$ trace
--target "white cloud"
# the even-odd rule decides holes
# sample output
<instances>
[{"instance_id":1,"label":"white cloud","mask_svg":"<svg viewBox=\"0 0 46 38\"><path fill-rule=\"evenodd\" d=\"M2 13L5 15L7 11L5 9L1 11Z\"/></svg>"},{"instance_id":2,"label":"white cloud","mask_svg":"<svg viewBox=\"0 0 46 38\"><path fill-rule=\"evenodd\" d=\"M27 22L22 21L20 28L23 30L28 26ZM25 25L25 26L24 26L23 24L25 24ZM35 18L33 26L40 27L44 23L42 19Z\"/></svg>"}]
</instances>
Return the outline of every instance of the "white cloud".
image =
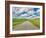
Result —
<instances>
[{"instance_id":1,"label":"white cloud","mask_svg":"<svg viewBox=\"0 0 46 38\"><path fill-rule=\"evenodd\" d=\"M32 15L36 12L32 10L33 11L28 11L27 13L28 15Z\"/></svg>"},{"instance_id":2,"label":"white cloud","mask_svg":"<svg viewBox=\"0 0 46 38\"><path fill-rule=\"evenodd\" d=\"M22 12L26 9L24 8L22 8L18 11L21 12Z\"/></svg>"},{"instance_id":3,"label":"white cloud","mask_svg":"<svg viewBox=\"0 0 46 38\"><path fill-rule=\"evenodd\" d=\"M39 13L41 11L39 9L35 12Z\"/></svg>"},{"instance_id":4,"label":"white cloud","mask_svg":"<svg viewBox=\"0 0 46 38\"><path fill-rule=\"evenodd\" d=\"M29 15L26 14L22 14L19 16L25 17Z\"/></svg>"}]
</instances>

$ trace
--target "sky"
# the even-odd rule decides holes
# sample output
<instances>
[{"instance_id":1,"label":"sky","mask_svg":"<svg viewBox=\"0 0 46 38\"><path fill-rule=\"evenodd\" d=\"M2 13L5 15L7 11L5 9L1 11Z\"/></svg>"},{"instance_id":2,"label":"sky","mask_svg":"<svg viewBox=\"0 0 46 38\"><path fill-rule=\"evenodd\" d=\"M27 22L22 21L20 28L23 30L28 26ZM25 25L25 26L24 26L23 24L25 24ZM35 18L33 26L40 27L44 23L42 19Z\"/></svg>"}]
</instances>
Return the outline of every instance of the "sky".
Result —
<instances>
[{"instance_id":1,"label":"sky","mask_svg":"<svg viewBox=\"0 0 46 38\"><path fill-rule=\"evenodd\" d=\"M35 8L23 7L13 7L12 10L12 17L15 18L23 18L28 19L35 18L39 18L40 16L40 8Z\"/></svg>"}]
</instances>

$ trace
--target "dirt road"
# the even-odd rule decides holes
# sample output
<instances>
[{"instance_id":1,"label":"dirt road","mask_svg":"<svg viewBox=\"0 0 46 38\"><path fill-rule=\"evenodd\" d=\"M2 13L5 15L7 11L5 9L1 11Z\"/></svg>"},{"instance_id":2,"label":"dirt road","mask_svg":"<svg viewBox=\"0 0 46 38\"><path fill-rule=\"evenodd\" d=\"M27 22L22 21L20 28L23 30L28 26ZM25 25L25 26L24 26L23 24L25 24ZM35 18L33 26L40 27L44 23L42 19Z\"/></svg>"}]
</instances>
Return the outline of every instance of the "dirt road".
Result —
<instances>
[{"instance_id":1,"label":"dirt road","mask_svg":"<svg viewBox=\"0 0 46 38\"><path fill-rule=\"evenodd\" d=\"M23 23L15 26L13 30L36 30L40 29L28 21L26 21Z\"/></svg>"}]
</instances>

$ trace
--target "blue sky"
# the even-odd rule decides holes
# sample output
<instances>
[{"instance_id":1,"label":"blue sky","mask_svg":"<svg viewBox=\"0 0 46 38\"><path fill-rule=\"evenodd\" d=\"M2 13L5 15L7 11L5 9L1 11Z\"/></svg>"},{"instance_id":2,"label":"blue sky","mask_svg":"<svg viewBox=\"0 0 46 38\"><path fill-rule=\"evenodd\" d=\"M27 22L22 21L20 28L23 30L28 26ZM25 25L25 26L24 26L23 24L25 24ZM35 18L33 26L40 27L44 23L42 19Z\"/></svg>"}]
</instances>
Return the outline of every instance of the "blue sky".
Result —
<instances>
[{"instance_id":1,"label":"blue sky","mask_svg":"<svg viewBox=\"0 0 46 38\"><path fill-rule=\"evenodd\" d=\"M16 18L31 18L40 17L40 8L32 8L26 7L28 8L20 7L13 7L12 10L12 16Z\"/></svg>"}]
</instances>

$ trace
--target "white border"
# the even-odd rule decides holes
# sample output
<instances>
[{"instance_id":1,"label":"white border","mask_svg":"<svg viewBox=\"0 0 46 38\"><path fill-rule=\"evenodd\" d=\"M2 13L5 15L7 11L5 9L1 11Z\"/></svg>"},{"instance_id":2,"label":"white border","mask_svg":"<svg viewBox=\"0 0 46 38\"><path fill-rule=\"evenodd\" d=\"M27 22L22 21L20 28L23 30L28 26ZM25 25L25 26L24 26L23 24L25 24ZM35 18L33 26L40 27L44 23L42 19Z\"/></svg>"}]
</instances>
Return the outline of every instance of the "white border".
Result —
<instances>
[{"instance_id":1,"label":"white border","mask_svg":"<svg viewBox=\"0 0 46 38\"><path fill-rule=\"evenodd\" d=\"M42 6L38 6L32 5L22 5L10 4L10 34L17 34L28 33L35 33L42 32L42 14L43 16L42 11ZM28 7L35 8L33 7L38 8L40 8L40 30L29 30L17 31L12 31L12 7Z\"/></svg>"}]
</instances>

